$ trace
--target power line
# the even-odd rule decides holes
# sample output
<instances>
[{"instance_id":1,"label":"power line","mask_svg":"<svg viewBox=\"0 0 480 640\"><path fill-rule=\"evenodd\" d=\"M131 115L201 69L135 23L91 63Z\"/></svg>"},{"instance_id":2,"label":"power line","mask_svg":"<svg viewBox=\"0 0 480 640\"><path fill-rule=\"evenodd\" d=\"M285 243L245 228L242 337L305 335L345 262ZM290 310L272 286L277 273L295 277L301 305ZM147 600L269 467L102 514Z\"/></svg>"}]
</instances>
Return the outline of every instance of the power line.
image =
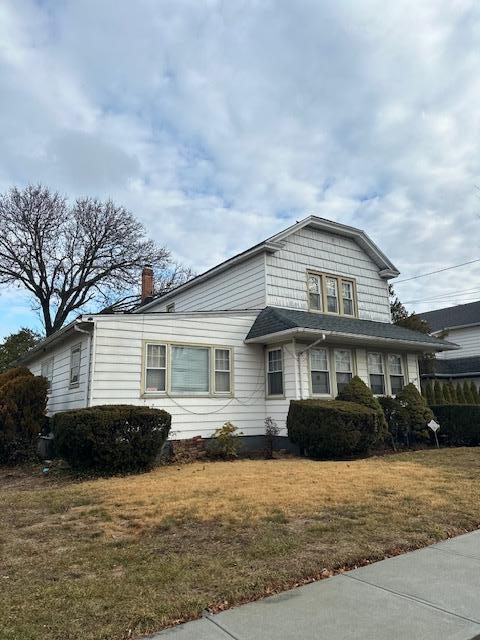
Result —
<instances>
[{"instance_id":1,"label":"power line","mask_svg":"<svg viewBox=\"0 0 480 640\"><path fill-rule=\"evenodd\" d=\"M480 289L476 288L472 288L464 290L449 291L442 294L434 295L418 299L408 300L404 301L405 304L412 304L420 302L431 301L441 301L443 299L455 299L460 297L463 298L474 295L480 294Z\"/></svg>"},{"instance_id":2,"label":"power line","mask_svg":"<svg viewBox=\"0 0 480 640\"><path fill-rule=\"evenodd\" d=\"M453 269L464 266L472 264L478 262L480 262L480 258L443 268L430 272L414 276L401 280L399 280L393 283L394 285L406 282L420 278L432 275Z\"/></svg>"}]
</instances>

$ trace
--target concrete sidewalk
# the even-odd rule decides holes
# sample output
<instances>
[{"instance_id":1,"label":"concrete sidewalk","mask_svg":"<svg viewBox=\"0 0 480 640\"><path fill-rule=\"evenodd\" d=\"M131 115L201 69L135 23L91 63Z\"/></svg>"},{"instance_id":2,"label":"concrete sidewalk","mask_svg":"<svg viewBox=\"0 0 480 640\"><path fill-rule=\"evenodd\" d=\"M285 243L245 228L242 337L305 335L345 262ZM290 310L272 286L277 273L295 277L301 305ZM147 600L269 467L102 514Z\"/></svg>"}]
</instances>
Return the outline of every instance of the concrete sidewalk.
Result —
<instances>
[{"instance_id":1,"label":"concrete sidewalk","mask_svg":"<svg viewBox=\"0 0 480 640\"><path fill-rule=\"evenodd\" d=\"M167 630L152 637L158 640L279 640L283 639L376 640L471 640L480 636L480 530L427 548L390 559L252 603Z\"/></svg>"}]
</instances>

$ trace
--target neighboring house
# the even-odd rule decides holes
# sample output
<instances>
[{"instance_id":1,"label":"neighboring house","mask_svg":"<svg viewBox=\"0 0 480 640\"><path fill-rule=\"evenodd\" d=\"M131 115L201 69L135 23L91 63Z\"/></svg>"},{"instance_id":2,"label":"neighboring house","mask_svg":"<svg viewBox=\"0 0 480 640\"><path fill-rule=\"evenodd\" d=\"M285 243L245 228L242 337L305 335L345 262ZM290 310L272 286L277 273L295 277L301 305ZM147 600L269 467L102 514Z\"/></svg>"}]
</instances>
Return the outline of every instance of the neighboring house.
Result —
<instances>
[{"instance_id":1,"label":"neighboring house","mask_svg":"<svg viewBox=\"0 0 480 640\"><path fill-rule=\"evenodd\" d=\"M418 314L421 318L427 322L431 330L433 336L446 337L451 341L459 345L460 349L454 352L447 351L438 354L436 359L422 368L421 375L422 379L435 379L460 381L473 379L477 386L480 386L480 301L469 303Z\"/></svg>"},{"instance_id":2,"label":"neighboring house","mask_svg":"<svg viewBox=\"0 0 480 640\"><path fill-rule=\"evenodd\" d=\"M110 403L126 403L164 408L172 414L174 437L210 436L217 427L230 420L246 435L262 435L266 416L275 418L285 435L285 422L290 400L302 398L332 398L357 373L378 394L394 394L410 381L419 387L418 355L457 348L452 343L391 324L388 279L398 276L398 270L363 231L317 217L313 215L158 298L152 298L152 269L144 269L142 280L142 306L127 314L84 314L39 345L23 359L34 373L46 375L51 384L49 412Z\"/></svg>"}]
</instances>

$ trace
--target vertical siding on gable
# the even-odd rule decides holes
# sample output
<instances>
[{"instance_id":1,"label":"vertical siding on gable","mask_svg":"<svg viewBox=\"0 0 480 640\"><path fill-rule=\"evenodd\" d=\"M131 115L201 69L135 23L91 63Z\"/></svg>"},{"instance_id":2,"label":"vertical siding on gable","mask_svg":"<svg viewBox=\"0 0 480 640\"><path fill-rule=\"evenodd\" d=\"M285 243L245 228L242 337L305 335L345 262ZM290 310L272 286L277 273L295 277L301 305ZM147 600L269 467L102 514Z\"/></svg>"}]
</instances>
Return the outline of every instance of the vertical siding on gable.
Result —
<instances>
[{"instance_id":1,"label":"vertical siding on gable","mask_svg":"<svg viewBox=\"0 0 480 640\"><path fill-rule=\"evenodd\" d=\"M367 254L351 239L308 228L304 228L286 238L284 248L276 253L266 255L267 275L267 305L304 310L308 310L306 275L308 269L350 277L356 280L359 318L385 322L391 322L388 288L388 283L379 276L377 266Z\"/></svg>"},{"instance_id":2,"label":"vertical siding on gable","mask_svg":"<svg viewBox=\"0 0 480 640\"><path fill-rule=\"evenodd\" d=\"M232 267L224 272L173 296L164 302L159 301L155 307L150 308L150 311L165 311L168 304L175 303L175 312L194 311L225 310L260 309L266 307L265 278L265 255L261 253L240 264Z\"/></svg>"},{"instance_id":3,"label":"vertical siding on gable","mask_svg":"<svg viewBox=\"0 0 480 640\"><path fill-rule=\"evenodd\" d=\"M445 337L445 339L461 346L462 349L442 352L437 354L437 358L449 359L454 358L476 356L480 355L480 326L474 326L465 328L451 329Z\"/></svg>"},{"instance_id":4,"label":"vertical siding on gable","mask_svg":"<svg viewBox=\"0 0 480 640\"><path fill-rule=\"evenodd\" d=\"M90 341L88 336L82 333L77 333L61 342L33 360L27 365L34 375L41 375L41 368L42 362L54 357L52 386L47 408L49 416L58 411L73 409L84 408L87 404L88 378L90 356L89 345ZM72 347L81 343L80 379L78 387L70 388L70 354Z\"/></svg>"},{"instance_id":5,"label":"vertical siding on gable","mask_svg":"<svg viewBox=\"0 0 480 640\"><path fill-rule=\"evenodd\" d=\"M92 404L124 403L149 406L165 409L172 415L172 438L187 438L199 435L210 438L216 428L221 426L227 421L231 421L246 435L257 435L263 433L265 414L265 379L263 347L259 345L246 345L243 341L257 314L176 314L136 314L119 318L103 316L96 319L96 347L92 394ZM208 396L187 397L175 396L142 397L141 387L143 340L174 342L186 344L228 346L234 349L233 362L234 397Z\"/></svg>"}]
</instances>

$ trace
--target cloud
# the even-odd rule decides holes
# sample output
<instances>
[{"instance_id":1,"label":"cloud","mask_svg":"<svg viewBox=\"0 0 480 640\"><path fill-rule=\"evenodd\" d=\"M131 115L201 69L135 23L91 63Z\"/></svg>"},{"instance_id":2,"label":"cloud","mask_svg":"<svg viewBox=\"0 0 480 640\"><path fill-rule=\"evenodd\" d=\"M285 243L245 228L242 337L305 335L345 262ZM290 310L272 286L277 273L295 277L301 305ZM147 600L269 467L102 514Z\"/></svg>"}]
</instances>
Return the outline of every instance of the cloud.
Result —
<instances>
[{"instance_id":1,"label":"cloud","mask_svg":"<svg viewBox=\"0 0 480 640\"><path fill-rule=\"evenodd\" d=\"M0 6L0 89L2 97L0 187L41 181L74 197L85 194L113 198L129 207L146 225L154 238L169 246L178 258L201 271L312 212L365 229L407 277L480 256L480 192L479 115L480 92L479 65L480 7L469 0L386 3L370 0L359 2L246 0L230 3L219 0L118 3L111 0L48 1L6 0ZM398 285L398 293L420 310L476 298L475 288L477 265ZM450 291L441 304L425 301Z\"/></svg>"}]
</instances>

